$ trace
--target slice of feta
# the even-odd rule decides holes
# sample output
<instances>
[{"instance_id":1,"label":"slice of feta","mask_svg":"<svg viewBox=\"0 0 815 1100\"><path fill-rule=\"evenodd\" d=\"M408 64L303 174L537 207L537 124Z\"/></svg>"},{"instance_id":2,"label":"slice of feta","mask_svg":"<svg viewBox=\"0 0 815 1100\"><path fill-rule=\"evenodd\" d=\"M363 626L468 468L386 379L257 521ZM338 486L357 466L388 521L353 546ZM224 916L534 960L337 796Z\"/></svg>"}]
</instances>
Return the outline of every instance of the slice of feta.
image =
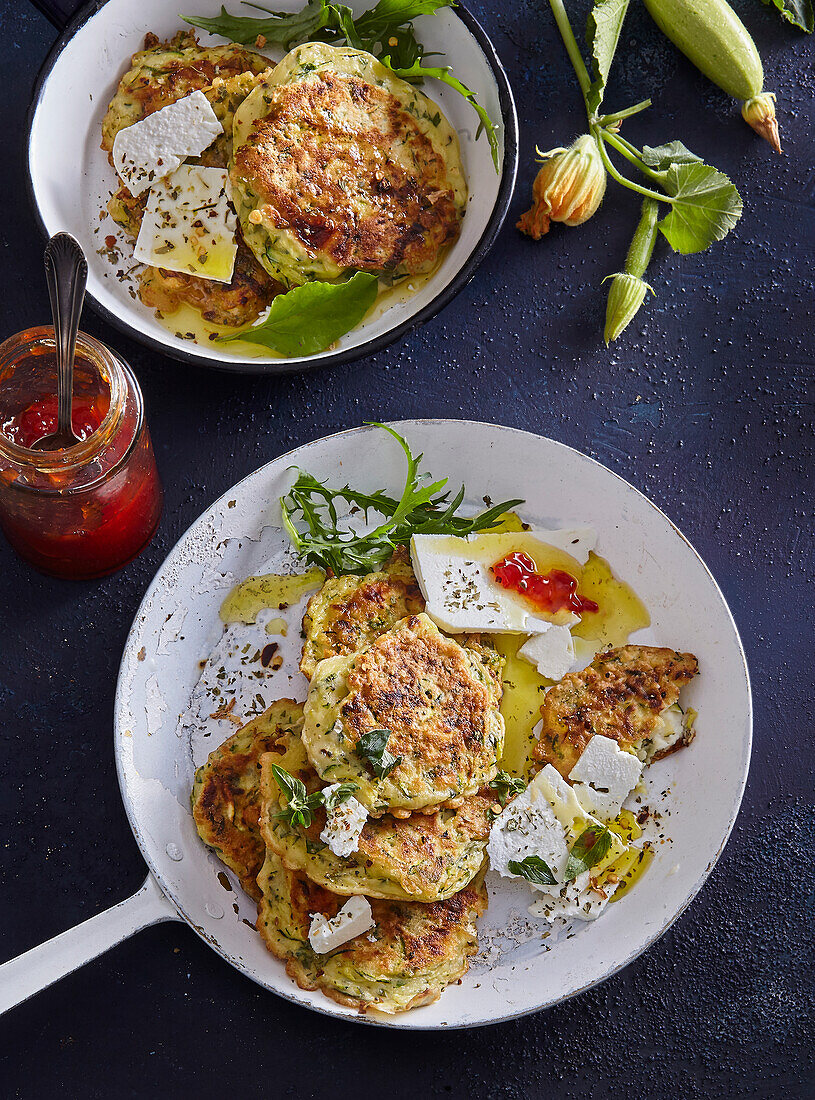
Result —
<instances>
[{"instance_id":1,"label":"slice of feta","mask_svg":"<svg viewBox=\"0 0 815 1100\"><path fill-rule=\"evenodd\" d=\"M618 815L627 796L640 780L643 768L642 762L633 754L620 749L615 740L602 735L594 735L569 774L573 789L582 806L600 820L606 822L612 820Z\"/></svg>"},{"instance_id":2,"label":"slice of feta","mask_svg":"<svg viewBox=\"0 0 815 1100\"><path fill-rule=\"evenodd\" d=\"M550 624L547 630L533 636L518 649L518 656L535 665L541 676L558 681L569 671L575 660L575 647L569 627Z\"/></svg>"},{"instance_id":3,"label":"slice of feta","mask_svg":"<svg viewBox=\"0 0 815 1100\"><path fill-rule=\"evenodd\" d=\"M187 157L200 155L224 130L204 93L198 90L153 113L136 123L119 131L115 137L112 151L114 167L131 194L136 197L163 177L173 173Z\"/></svg>"},{"instance_id":4,"label":"slice of feta","mask_svg":"<svg viewBox=\"0 0 815 1100\"><path fill-rule=\"evenodd\" d=\"M319 954L325 954L367 931L375 925L369 900L362 896L351 896L334 917L329 919L319 913L311 914L311 918L308 937L312 949Z\"/></svg>"},{"instance_id":5,"label":"slice of feta","mask_svg":"<svg viewBox=\"0 0 815 1100\"><path fill-rule=\"evenodd\" d=\"M528 856L537 856L545 860L555 877L563 874L568 857L566 832L546 798L540 796L531 785L509 804L495 820L491 828L487 848L491 868L504 877L516 877L508 866L510 861L521 861Z\"/></svg>"},{"instance_id":6,"label":"slice of feta","mask_svg":"<svg viewBox=\"0 0 815 1100\"><path fill-rule=\"evenodd\" d=\"M336 856L346 858L358 849L361 832L368 818L368 813L364 806L352 796L328 811L325 826L320 834L320 838ZM328 796L341 785L333 784L323 789L323 795Z\"/></svg>"},{"instance_id":7,"label":"slice of feta","mask_svg":"<svg viewBox=\"0 0 815 1100\"><path fill-rule=\"evenodd\" d=\"M237 249L235 234L236 218L231 208L228 174L225 169L183 165L169 178L158 181L150 192L133 255L139 262L212 280L228 283L232 277Z\"/></svg>"},{"instance_id":8,"label":"slice of feta","mask_svg":"<svg viewBox=\"0 0 815 1100\"><path fill-rule=\"evenodd\" d=\"M452 633L475 631L536 634L546 631L553 624L543 616L536 615L525 606L521 597L500 585L489 570L491 566L516 547L518 535L499 531L460 538L442 535L415 535L411 541L412 564L425 600L427 613L439 627ZM596 541L596 533L589 528L562 530L535 529L525 533L525 538L535 539L545 547L553 547L584 565ZM574 614L560 617L567 625L580 621Z\"/></svg>"}]
</instances>

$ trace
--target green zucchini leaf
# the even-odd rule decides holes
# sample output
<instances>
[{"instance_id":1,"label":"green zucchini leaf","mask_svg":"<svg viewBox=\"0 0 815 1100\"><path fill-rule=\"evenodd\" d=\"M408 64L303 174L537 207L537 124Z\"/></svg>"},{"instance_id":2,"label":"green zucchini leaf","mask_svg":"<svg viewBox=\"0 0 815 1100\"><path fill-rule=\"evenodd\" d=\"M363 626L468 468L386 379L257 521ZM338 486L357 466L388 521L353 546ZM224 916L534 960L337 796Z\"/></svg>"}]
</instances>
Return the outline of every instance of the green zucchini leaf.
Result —
<instances>
[{"instance_id":1,"label":"green zucchini leaf","mask_svg":"<svg viewBox=\"0 0 815 1100\"><path fill-rule=\"evenodd\" d=\"M767 6L774 6L780 14L782 20L794 26L807 33L813 33L813 8L811 0L761 0Z\"/></svg>"},{"instance_id":2,"label":"green zucchini leaf","mask_svg":"<svg viewBox=\"0 0 815 1100\"><path fill-rule=\"evenodd\" d=\"M673 141L656 147L644 145L642 149L642 160L649 167L656 170L665 170L673 164L680 164L701 163L701 158L692 153L680 140Z\"/></svg>"},{"instance_id":3,"label":"green zucchini leaf","mask_svg":"<svg viewBox=\"0 0 815 1100\"><path fill-rule=\"evenodd\" d=\"M370 273L359 272L346 282L333 284L320 282L312 282L288 291L273 300L268 315L259 325L219 339L225 342L240 340L259 344L286 356L297 357L315 354L324 350L359 323L373 304L377 295L377 277Z\"/></svg>"},{"instance_id":4,"label":"green zucchini leaf","mask_svg":"<svg viewBox=\"0 0 815 1100\"><path fill-rule=\"evenodd\" d=\"M605 87L630 0L596 0L587 20L586 38L592 57L593 80L587 96L587 106L590 115L596 114L603 100Z\"/></svg>"},{"instance_id":5,"label":"green zucchini leaf","mask_svg":"<svg viewBox=\"0 0 815 1100\"><path fill-rule=\"evenodd\" d=\"M739 193L728 177L711 166L695 163L673 163L663 175L663 184L668 194L674 197L670 211L658 226L674 251L685 255L702 251L715 241L722 239L733 227L740 218L743 207Z\"/></svg>"}]
</instances>

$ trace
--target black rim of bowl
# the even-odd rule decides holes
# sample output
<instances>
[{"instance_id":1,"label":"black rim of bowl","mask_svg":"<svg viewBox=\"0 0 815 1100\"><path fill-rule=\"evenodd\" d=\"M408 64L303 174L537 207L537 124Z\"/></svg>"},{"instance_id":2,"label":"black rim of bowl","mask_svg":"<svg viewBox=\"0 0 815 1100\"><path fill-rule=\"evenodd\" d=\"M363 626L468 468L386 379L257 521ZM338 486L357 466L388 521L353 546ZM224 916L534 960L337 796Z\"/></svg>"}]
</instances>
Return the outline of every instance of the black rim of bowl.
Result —
<instances>
[{"instance_id":1,"label":"black rim of bowl","mask_svg":"<svg viewBox=\"0 0 815 1100\"><path fill-rule=\"evenodd\" d=\"M144 333L103 306L89 292L86 296L96 313L115 328L142 344L162 354L188 364L231 372L261 374L284 374L340 365L376 354L440 312L467 284L489 252L504 222L513 193L518 165L518 125L515 104L506 73L490 39L477 20L460 2L451 10L471 33L485 56L497 85L504 132L504 153L500 186L494 207L479 241L459 271L431 302L413 316L379 336L359 345L320 358L308 357L291 361L219 361L169 346ZM34 122L47 83L55 64L68 42L105 4L107 0L92 0L77 13L60 35L48 55L37 77L26 123L26 172L29 197L40 229L46 238L50 235L40 211L31 166L31 139Z\"/></svg>"}]
</instances>

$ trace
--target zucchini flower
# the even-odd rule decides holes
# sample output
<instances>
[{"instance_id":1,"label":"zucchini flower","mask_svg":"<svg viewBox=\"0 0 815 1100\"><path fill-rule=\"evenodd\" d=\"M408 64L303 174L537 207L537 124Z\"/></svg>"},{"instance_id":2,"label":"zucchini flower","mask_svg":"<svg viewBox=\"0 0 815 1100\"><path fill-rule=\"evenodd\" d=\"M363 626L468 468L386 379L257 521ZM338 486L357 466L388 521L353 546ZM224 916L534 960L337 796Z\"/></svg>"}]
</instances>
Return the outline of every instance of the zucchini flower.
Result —
<instances>
[{"instance_id":1,"label":"zucchini flower","mask_svg":"<svg viewBox=\"0 0 815 1100\"><path fill-rule=\"evenodd\" d=\"M612 280L607 305L604 338L606 345L617 339L639 310L648 292L654 293L653 288L637 276L624 272L605 277Z\"/></svg>"},{"instance_id":2,"label":"zucchini flower","mask_svg":"<svg viewBox=\"0 0 815 1100\"><path fill-rule=\"evenodd\" d=\"M774 102L776 98L774 93L763 92L745 101L742 106L742 114L744 119L760 136L766 140L777 153L781 152L778 124L776 120Z\"/></svg>"},{"instance_id":3,"label":"zucchini flower","mask_svg":"<svg viewBox=\"0 0 815 1100\"><path fill-rule=\"evenodd\" d=\"M533 206L518 221L517 228L537 240L548 232L551 220L571 226L577 226L589 219L597 210L603 198L606 186L606 173L596 141L591 135L582 135L567 149L559 148L540 155L545 159L533 185Z\"/></svg>"}]
</instances>

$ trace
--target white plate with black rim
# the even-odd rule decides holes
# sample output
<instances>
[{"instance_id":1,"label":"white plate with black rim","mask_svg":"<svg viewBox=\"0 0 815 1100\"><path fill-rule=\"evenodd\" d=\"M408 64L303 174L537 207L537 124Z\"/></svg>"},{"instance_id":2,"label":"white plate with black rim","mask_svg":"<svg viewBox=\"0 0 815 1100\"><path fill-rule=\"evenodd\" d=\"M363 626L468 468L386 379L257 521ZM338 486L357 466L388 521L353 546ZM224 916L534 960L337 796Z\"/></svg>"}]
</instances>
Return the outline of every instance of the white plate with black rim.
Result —
<instances>
[{"instance_id":1,"label":"white plate with black rim","mask_svg":"<svg viewBox=\"0 0 815 1100\"><path fill-rule=\"evenodd\" d=\"M220 0L108 0L104 4L96 0L78 13L53 47L38 78L29 117L27 166L31 198L42 230L47 236L64 229L79 239L89 259L88 296L93 306L107 321L149 347L186 362L241 372L278 373L337 364L375 353L437 313L462 289L490 250L507 212L516 176L518 153L517 117L508 79L488 36L462 4L415 20L417 35L428 51L444 53L444 61L475 93L499 127L499 171L495 170L485 133L477 137L478 117L461 95L437 81L427 81L423 90L440 104L459 135L470 196L460 235L431 277L419 283L414 293L378 312L342 338L333 349L299 359L234 353L208 341L195 343L162 324L133 294L132 242L126 241L108 216L101 217L117 178L100 146L102 118L133 52L141 48L148 30L164 39L187 27L179 11L209 17L219 14ZM122 241L122 260L112 262L104 241L109 234ZM300 0L280 0L274 7L292 11L301 6ZM198 32L203 45L223 44L224 39ZM357 13L373 5L367 0L356 0L351 5ZM266 51L275 61L282 54Z\"/></svg>"},{"instance_id":2,"label":"white plate with black rim","mask_svg":"<svg viewBox=\"0 0 815 1100\"><path fill-rule=\"evenodd\" d=\"M592 923L575 922L544 937L549 926L526 913L533 896L526 884L488 876L489 908L478 922L480 947L468 973L433 1004L393 1017L365 1015L297 987L266 949L253 926L256 907L197 836L188 801L195 767L219 739L203 742L178 724L200 675L200 666L224 631L218 608L236 580L291 563L290 543L280 525L278 499L291 485L293 465L331 482L399 495L405 481L404 455L389 434L368 426L316 440L272 461L229 490L192 525L167 558L145 596L126 643L116 698L114 747L123 799L135 836L152 874L138 895L0 968L0 1009L22 999L142 927L166 919L184 920L223 958L266 989L311 1009L353 1020L411 1029L475 1026L514 1018L555 1004L597 984L634 960L667 930L699 891L723 850L740 806L750 760L752 713L749 677L738 632L720 589L699 555L670 520L635 488L590 458L549 439L497 425L464 421L415 420L395 425L435 477L448 476L453 490L466 483L468 505L477 511L485 494L494 501L524 497L520 514L534 526L591 525L598 531L598 550L645 603L653 622L632 639L694 652L701 670L682 698L698 712L696 740L688 747L646 769L647 798L663 814L655 859L636 886ZM261 685L268 700L305 690L296 669L299 631L289 630L286 662Z\"/></svg>"}]
</instances>

